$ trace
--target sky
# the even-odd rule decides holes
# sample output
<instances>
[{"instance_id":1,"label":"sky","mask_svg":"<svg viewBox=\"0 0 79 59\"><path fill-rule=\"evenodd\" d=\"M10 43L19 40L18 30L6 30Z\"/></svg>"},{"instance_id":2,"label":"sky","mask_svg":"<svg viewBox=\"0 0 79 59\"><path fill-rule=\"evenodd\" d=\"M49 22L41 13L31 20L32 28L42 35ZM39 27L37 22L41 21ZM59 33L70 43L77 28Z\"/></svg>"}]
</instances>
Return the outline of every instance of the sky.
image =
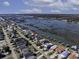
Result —
<instances>
[{"instance_id":1,"label":"sky","mask_svg":"<svg viewBox=\"0 0 79 59\"><path fill-rule=\"evenodd\" d=\"M29 14L33 13L31 14L35 13L33 14L39 14L37 13L42 14L79 14L79 0L0 0L0 14Z\"/></svg>"}]
</instances>

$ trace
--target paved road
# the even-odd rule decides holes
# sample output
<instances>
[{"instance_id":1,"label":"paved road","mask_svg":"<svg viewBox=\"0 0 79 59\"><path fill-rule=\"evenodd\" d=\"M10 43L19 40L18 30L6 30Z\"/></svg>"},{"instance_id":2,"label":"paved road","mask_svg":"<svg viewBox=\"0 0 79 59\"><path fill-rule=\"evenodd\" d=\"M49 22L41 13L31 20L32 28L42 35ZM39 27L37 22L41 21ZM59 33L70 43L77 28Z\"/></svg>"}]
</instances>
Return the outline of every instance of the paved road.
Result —
<instances>
[{"instance_id":1,"label":"paved road","mask_svg":"<svg viewBox=\"0 0 79 59\"><path fill-rule=\"evenodd\" d=\"M49 56L48 56L43 52L45 51L43 51L36 46L36 44L35 44L23 35L19 29L17 27L17 31L20 36L24 38L30 43L31 43L33 47L46 57L48 59L50 59ZM21 29L21 28L20 27L20 29Z\"/></svg>"},{"instance_id":2,"label":"paved road","mask_svg":"<svg viewBox=\"0 0 79 59\"><path fill-rule=\"evenodd\" d=\"M17 56L16 52L15 52L13 47L11 43L10 44L10 40L8 36L7 35L6 30L5 32L4 28L1 29L3 30L5 37L6 41L8 44L12 52L12 57L15 59L19 59Z\"/></svg>"}]
</instances>

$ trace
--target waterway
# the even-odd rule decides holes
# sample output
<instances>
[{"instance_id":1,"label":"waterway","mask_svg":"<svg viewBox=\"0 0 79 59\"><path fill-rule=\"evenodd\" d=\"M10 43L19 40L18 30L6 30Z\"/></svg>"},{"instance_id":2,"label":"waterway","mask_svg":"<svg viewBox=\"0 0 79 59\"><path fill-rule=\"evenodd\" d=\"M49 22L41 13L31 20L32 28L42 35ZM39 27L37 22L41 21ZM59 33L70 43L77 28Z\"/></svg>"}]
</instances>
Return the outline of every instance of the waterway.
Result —
<instances>
[{"instance_id":1,"label":"waterway","mask_svg":"<svg viewBox=\"0 0 79 59\"><path fill-rule=\"evenodd\" d=\"M12 17L15 18L13 20L20 25L28 28L31 30L35 31L36 32L40 34L38 35L41 35L52 40L53 40L53 38L57 40L59 42L61 42L65 44L79 44L79 22L73 22L75 21L71 22L67 22L67 20L62 19L62 20L51 18L53 19L39 18L25 17L14 17L16 18Z\"/></svg>"}]
</instances>

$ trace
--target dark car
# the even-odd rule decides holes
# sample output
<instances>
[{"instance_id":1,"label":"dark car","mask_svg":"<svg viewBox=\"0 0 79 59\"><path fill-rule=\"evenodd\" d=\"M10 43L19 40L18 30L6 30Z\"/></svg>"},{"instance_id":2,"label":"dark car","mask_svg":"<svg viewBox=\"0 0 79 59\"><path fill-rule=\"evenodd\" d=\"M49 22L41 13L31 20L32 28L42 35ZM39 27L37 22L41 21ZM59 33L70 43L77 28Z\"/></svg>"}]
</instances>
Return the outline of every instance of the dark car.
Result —
<instances>
[{"instance_id":1,"label":"dark car","mask_svg":"<svg viewBox=\"0 0 79 59\"><path fill-rule=\"evenodd\" d=\"M2 32L0 32L0 40L4 40L4 33Z\"/></svg>"}]
</instances>

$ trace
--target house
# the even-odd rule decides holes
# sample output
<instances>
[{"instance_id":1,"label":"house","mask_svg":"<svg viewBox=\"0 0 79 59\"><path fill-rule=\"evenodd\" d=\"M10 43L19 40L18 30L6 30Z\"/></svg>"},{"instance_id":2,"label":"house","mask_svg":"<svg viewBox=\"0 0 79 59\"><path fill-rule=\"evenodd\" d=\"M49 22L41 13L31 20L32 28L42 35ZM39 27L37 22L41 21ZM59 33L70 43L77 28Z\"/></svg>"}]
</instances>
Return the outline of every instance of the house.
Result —
<instances>
[{"instance_id":1,"label":"house","mask_svg":"<svg viewBox=\"0 0 79 59\"><path fill-rule=\"evenodd\" d=\"M65 50L64 46L60 45L62 46L58 46L55 50L56 52L60 53L64 51Z\"/></svg>"},{"instance_id":2,"label":"house","mask_svg":"<svg viewBox=\"0 0 79 59\"><path fill-rule=\"evenodd\" d=\"M5 54L4 56L1 52L0 55L0 59L4 58L5 56Z\"/></svg>"},{"instance_id":3,"label":"house","mask_svg":"<svg viewBox=\"0 0 79 59\"><path fill-rule=\"evenodd\" d=\"M23 58L21 59L36 59L36 56L31 52L29 52L27 48L22 50Z\"/></svg>"},{"instance_id":4,"label":"house","mask_svg":"<svg viewBox=\"0 0 79 59\"><path fill-rule=\"evenodd\" d=\"M68 58L69 59L78 59L79 55L78 57L78 53L74 52L71 52L71 53Z\"/></svg>"},{"instance_id":5,"label":"house","mask_svg":"<svg viewBox=\"0 0 79 59\"><path fill-rule=\"evenodd\" d=\"M77 51L78 51L79 54L79 45L74 45L76 46L71 46L72 50Z\"/></svg>"},{"instance_id":6,"label":"house","mask_svg":"<svg viewBox=\"0 0 79 59\"><path fill-rule=\"evenodd\" d=\"M1 40L0 43L0 49L2 49L5 44L6 46L6 44L5 40Z\"/></svg>"},{"instance_id":7,"label":"house","mask_svg":"<svg viewBox=\"0 0 79 59\"><path fill-rule=\"evenodd\" d=\"M22 49L26 48L27 45L28 47L28 41L27 41L23 38L19 38L15 39L15 42L18 48L22 50Z\"/></svg>"},{"instance_id":8,"label":"house","mask_svg":"<svg viewBox=\"0 0 79 59\"><path fill-rule=\"evenodd\" d=\"M69 55L69 51L66 50L64 51L58 55L58 58L60 59L67 58Z\"/></svg>"},{"instance_id":9,"label":"house","mask_svg":"<svg viewBox=\"0 0 79 59\"><path fill-rule=\"evenodd\" d=\"M57 45L52 45L54 46L51 46L49 50L55 50L57 47Z\"/></svg>"}]
</instances>

